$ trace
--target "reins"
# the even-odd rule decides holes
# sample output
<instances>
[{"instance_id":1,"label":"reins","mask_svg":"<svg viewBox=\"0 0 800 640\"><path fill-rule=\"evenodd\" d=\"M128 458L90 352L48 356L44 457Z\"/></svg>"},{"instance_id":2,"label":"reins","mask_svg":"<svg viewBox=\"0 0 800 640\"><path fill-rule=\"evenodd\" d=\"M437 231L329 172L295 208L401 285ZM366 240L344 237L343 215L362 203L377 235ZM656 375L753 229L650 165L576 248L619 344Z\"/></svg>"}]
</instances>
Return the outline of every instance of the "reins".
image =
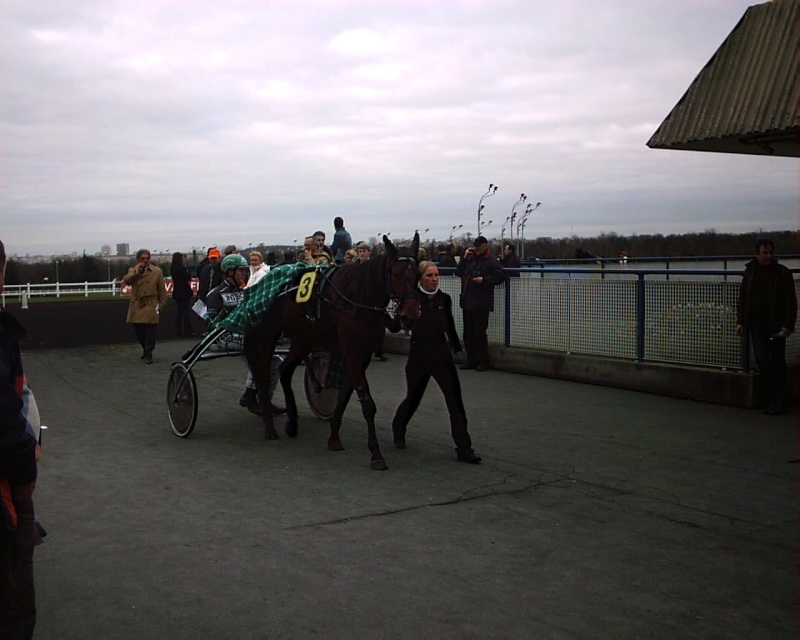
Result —
<instances>
[{"instance_id":1,"label":"reins","mask_svg":"<svg viewBox=\"0 0 800 640\"><path fill-rule=\"evenodd\" d=\"M356 308L364 310L386 312L386 306L380 307L366 305L352 300L346 295L340 289L329 275L325 274L324 277L326 281L340 297L344 301ZM387 284L387 289L391 289L388 285L388 281L390 277L391 269L395 262L402 261L412 261L416 263L416 259L410 256L399 256L390 260L387 266L385 273ZM413 291L407 291L398 299L393 296L390 291L389 299L397 301L395 306L404 300L415 295Z\"/></svg>"}]
</instances>

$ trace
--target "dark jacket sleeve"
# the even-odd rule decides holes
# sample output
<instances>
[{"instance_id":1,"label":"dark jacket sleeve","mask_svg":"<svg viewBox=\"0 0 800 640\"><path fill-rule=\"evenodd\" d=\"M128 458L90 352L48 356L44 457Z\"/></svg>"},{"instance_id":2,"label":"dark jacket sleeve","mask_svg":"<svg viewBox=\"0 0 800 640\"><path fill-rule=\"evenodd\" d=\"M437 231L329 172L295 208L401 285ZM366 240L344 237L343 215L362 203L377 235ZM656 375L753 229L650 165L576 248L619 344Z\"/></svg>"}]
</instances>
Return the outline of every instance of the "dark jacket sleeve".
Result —
<instances>
[{"instance_id":1,"label":"dark jacket sleeve","mask_svg":"<svg viewBox=\"0 0 800 640\"><path fill-rule=\"evenodd\" d=\"M201 269L198 278L199 278L197 298L205 302L207 296L210 291L210 264L206 264Z\"/></svg>"},{"instance_id":2,"label":"dark jacket sleeve","mask_svg":"<svg viewBox=\"0 0 800 640\"><path fill-rule=\"evenodd\" d=\"M11 486L18 486L32 483L36 478L35 448L36 444L35 437L26 430L26 420L23 414L23 403L21 395L16 387L17 381L21 389L22 379L22 369L18 348L4 325L0 327L0 476L7 478Z\"/></svg>"},{"instance_id":3,"label":"dark jacket sleeve","mask_svg":"<svg viewBox=\"0 0 800 640\"><path fill-rule=\"evenodd\" d=\"M456 353L462 351L460 340L457 332L452 310L452 300L450 296L445 293L445 311L447 323L447 335L451 350Z\"/></svg>"},{"instance_id":4,"label":"dark jacket sleeve","mask_svg":"<svg viewBox=\"0 0 800 640\"><path fill-rule=\"evenodd\" d=\"M782 273L781 285L782 289L781 293L784 299L784 311L781 326L793 331L796 323L797 315L797 302L794 279L789 269L783 268Z\"/></svg>"},{"instance_id":5,"label":"dark jacket sleeve","mask_svg":"<svg viewBox=\"0 0 800 640\"><path fill-rule=\"evenodd\" d=\"M486 262L483 275L485 281L492 285L496 286L502 284L505 280L505 279L501 264L494 258L489 258Z\"/></svg>"},{"instance_id":6,"label":"dark jacket sleeve","mask_svg":"<svg viewBox=\"0 0 800 640\"><path fill-rule=\"evenodd\" d=\"M223 284L211 290L206 297L205 300L207 315L207 324L209 325L216 319L225 315L221 288Z\"/></svg>"}]
</instances>

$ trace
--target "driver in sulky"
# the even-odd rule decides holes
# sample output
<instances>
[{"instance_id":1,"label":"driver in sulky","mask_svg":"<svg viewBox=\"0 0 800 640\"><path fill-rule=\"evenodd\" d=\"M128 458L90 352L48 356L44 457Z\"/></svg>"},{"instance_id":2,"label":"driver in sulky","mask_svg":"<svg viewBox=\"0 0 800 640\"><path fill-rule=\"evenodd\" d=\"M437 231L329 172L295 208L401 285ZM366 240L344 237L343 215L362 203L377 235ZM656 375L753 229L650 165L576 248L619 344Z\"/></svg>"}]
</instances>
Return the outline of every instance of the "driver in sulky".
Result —
<instances>
[{"instance_id":1,"label":"driver in sulky","mask_svg":"<svg viewBox=\"0 0 800 640\"><path fill-rule=\"evenodd\" d=\"M230 254L223 259L220 266L223 274L223 281L206 296L207 315L209 324L225 316L242 302L244 298L244 289L250 276L250 269L247 260L239 254ZM240 406L257 415L261 415L263 411L257 400L257 386L252 372L248 370L245 389L239 401ZM277 367L279 363L278 359L273 359L271 377L274 382L269 397L271 398L274 391L274 385L278 380ZM270 400L269 409L273 415L279 415L285 412L285 408L275 406Z\"/></svg>"}]
</instances>

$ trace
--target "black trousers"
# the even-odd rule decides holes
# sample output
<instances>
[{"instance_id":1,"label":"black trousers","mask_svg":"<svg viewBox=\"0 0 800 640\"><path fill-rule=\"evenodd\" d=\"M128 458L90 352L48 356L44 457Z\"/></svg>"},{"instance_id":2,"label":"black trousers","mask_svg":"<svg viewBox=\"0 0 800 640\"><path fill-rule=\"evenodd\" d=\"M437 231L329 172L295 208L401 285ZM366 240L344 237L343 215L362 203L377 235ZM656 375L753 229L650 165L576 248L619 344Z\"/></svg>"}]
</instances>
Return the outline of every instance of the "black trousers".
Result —
<instances>
[{"instance_id":1,"label":"black trousers","mask_svg":"<svg viewBox=\"0 0 800 640\"><path fill-rule=\"evenodd\" d=\"M192 332L190 323L191 303L191 298L186 298L174 299L173 300L176 304L176 333L178 337L186 336L187 338Z\"/></svg>"},{"instance_id":2,"label":"black trousers","mask_svg":"<svg viewBox=\"0 0 800 640\"><path fill-rule=\"evenodd\" d=\"M473 366L489 366L489 361L488 338L487 334L490 310L469 310L463 309L463 322L464 326L463 331L464 345L467 357L467 362Z\"/></svg>"},{"instance_id":3,"label":"black trousers","mask_svg":"<svg viewBox=\"0 0 800 640\"><path fill-rule=\"evenodd\" d=\"M786 359L785 355L786 347L786 338L769 339L776 332L758 328L752 328L750 332L751 341L760 375L764 377L766 396L770 403L785 403L787 399L787 390Z\"/></svg>"},{"instance_id":4,"label":"black trousers","mask_svg":"<svg viewBox=\"0 0 800 640\"><path fill-rule=\"evenodd\" d=\"M156 342L156 324L134 323L133 325L136 336L143 349L144 355L152 355Z\"/></svg>"},{"instance_id":5,"label":"black trousers","mask_svg":"<svg viewBox=\"0 0 800 640\"><path fill-rule=\"evenodd\" d=\"M14 504L18 519L16 532L12 535L0 535L0 638L32 638L36 620L36 611L33 566L33 557L35 542L35 521L33 500L27 499L23 501L14 500Z\"/></svg>"},{"instance_id":6,"label":"black trousers","mask_svg":"<svg viewBox=\"0 0 800 640\"><path fill-rule=\"evenodd\" d=\"M439 364L422 366L416 365L409 359L406 368L407 395L398 408L392 422L393 435L404 437L409 423L413 415L418 408L431 376L436 381L444 395L449 414L452 437L456 445L457 452L462 453L471 452L471 439L467 429L467 417L463 402L459 378L455 366L452 362L444 362Z\"/></svg>"}]
</instances>

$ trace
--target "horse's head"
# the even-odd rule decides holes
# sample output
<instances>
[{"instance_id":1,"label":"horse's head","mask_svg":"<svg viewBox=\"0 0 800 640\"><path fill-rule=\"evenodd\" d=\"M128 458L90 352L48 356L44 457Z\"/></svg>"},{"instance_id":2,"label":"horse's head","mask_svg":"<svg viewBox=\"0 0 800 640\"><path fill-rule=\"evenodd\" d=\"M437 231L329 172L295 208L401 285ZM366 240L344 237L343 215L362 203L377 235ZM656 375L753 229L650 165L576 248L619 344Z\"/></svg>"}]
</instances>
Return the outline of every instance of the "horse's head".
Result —
<instances>
[{"instance_id":1,"label":"horse's head","mask_svg":"<svg viewBox=\"0 0 800 640\"><path fill-rule=\"evenodd\" d=\"M399 317L402 327L407 330L411 329L420 316L420 311L416 296L418 277L417 267L418 263L419 234L415 233L413 241L410 247L396 247L385 234L383 238L388 260L388 278L391 297L399 301Z\"/></svg>"}]
</instances>

